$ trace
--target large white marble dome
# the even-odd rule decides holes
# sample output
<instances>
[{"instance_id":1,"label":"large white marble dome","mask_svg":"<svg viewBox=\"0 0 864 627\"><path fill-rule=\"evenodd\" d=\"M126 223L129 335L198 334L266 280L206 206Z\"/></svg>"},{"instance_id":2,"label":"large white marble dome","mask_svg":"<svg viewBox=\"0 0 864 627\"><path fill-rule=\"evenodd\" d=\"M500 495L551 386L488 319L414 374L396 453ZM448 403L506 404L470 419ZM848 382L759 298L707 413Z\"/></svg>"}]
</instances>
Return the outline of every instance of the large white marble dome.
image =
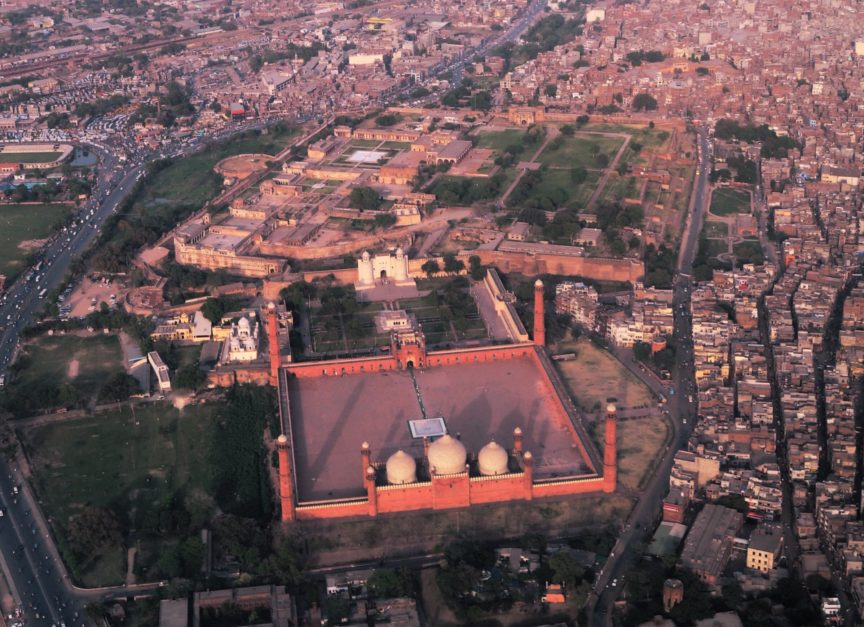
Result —
<instances>
[{"instance_id":1,"label":"large white marble dome","mask_svg":"<svg viewBox=\"0 0 864 627\"><path fill-rule=\"evenodd\" d=\"M508 464L509 456L507 451L500 445L493 441L491 441L480 450L478 454L478 467L479 471L482 475L489 476L504 474L508 471Z\"/></svg>"},{"instance_id":2,"label":"large white marble dome","mask_svg":"<svg viewBox=\"0 0 864 627\"><path fill-rule=\"evenodd\" d=\"M464 472L467 458L467 452L465 446L458 440L448 434L447 433L429 446L428 453L429 468L439 475L452 474Z\"/></svg>"},{"instance_id":3,"label":"large white marble dome","mask_svg":"<svg viewBox=\"0 0 864 627\"><path fill-rule=\"evenodd\" d=\"M395 485L413 483L417 481L416 472L416 463L415 459L403 451L399 450L388 458L386 465L386 473L387 483Z\"/></svg>"}]
</instances>

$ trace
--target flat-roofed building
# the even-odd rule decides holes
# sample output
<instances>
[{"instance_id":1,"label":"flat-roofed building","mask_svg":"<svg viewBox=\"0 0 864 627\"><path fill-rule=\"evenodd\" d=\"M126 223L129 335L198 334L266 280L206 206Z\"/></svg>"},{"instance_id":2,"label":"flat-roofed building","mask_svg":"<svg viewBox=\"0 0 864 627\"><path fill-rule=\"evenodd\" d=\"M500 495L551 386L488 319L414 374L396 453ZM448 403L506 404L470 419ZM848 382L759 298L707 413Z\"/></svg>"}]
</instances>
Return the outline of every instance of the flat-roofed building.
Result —
<instances>
[{"instance_id":1,"label":"flat-roofed building","mask_svg":"<svg viewBox=\"0 0 864 627\"><path fill-rule=\"evenodd\" d=\"M707 584L715 586L731 555L733 540L743 524L743 515L734 509L708 503L696 518L687 537L680 561L683 566L690 569Z\"/></svg>"},{"instance_id":2,"label":"flat-roofed building","mask_svg":"<svg viewBox=\"0 0 864 627\"><path fill-rule=\"evenodd\" d=\"M762 572L767 573L775 568L776 562L779 558L783 542L782 529L776 525L762 525L752 533L747 551L746 567Z\"/></svg>"},{"instance_id":3,"label":"flat-roofed building","mask_svg":"<svg viewBox=\"0 0 864 627\"><path fill-rule=\"evenodd\" d=\"M171 392L171 385L168 367L165 364L157 352L153 351L147 354L147 359L151 366L156 376L157 385L160 392Z\"/></svg>"}]
</instances>

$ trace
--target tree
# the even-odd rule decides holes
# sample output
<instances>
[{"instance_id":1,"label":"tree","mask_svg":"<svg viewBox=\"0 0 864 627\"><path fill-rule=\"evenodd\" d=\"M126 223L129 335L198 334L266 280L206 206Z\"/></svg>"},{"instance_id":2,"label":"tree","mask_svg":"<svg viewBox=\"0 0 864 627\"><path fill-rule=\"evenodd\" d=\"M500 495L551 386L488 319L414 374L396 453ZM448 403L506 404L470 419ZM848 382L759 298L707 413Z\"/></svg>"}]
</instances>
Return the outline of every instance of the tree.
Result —
<instances>
[{"instance_id":1,"label":"tree","mask_svg":"<svg viewBox=\"0 0 864 627\"><path fill-rule=\"evenodd\" d=\"M201 570L205 552L205 546L198 536L193 536L183 541L177 548L179 555L182 575L188 578L194 578Z\"/></svg>"},{"instance_id":2,"label":"tree","mask_svg":"<svg viewBox=\"0 0 864 627\"><path fill-rule=\"evenodd\" d=\"M401 115L395 113L393 114L386 114L379 116L376 120L376 124L381 127L387 127L392 126L398 123L401 119Z\"/></svg>"},{"instance_id":3,"label":"tree","mask_svg":"<svg viewBox=\"0 0 864 627\"><path fill-rule=\"evenodd\" d=\"M194 362L183 366L177 370L174 383L178 388L190 390L197 392L206 381L206 375L202 370L198 361Z\"/></svg>"},{"instance_id":4,"label":"tree","mask_svg":"<svg viewBox=\"0 0 864 627\"><path fill-rule=\"evenodd\" d=\"M367 582L367 586L374 597L379 598L406 597L414 594L416 587L415 581L410 571L403 569L396 570L387 568L381 568L376 570Z\"/></svg>"},{"instance_id":5,"label":"tree","mask_svg":"<svg viewBox=\"0 0 864 627\"><path fill-rule=\"evenodd\" d=\"M636 341L633 346L633 352L635 357L640 361L646 361L650 358L651 352L651 348L650 344L640 341Z\"/></svg>"},{"instance_id":6,"label":"tree","mask_svg":"<svg viewBox=\"0 0 864 627\"><path fill-rule=\"evenodd\" d=\"M67 526L67 536L73 552L80 557L90 556L107 546L119 546L123 539L122 528L118 518L113 511L105 507L87 506L83 511L70 517Z\"/></svg>"},{"instance_id":7,"label":"tree","mask_svg":"<svg viewBox=\"0 0 864 627\"><path fill-rule=\"evenodd\" d=\"M570 171L570 176L571 182L577 185L583 183L587 180L588 172L584 167L580 166L575 168Z\"/></svg>"},{"instance_id":8,"label":"tree","mask_svg":"<svg viewBox=\"0 0 864 627\"><path fill-rule=\"evenodd\" d=\"M575 587L585 574L584 568L579 565L572 553L568 551L560 551L553 554L549 560L549 564L552 570L554 581L568 587Z\"/></svg>"},{"instance_id":9,"label":"tree","mask_svg":"<svg viewBox=\"0 0 864 627\"><path fill-rule=\"evenodd\" d=\"M655 98L649 94L645 93L640 93L635 96L632 103L633 109L637 111L657 110L657 102Z\"/></svg>"},{"instance_id":10,"label":"tree","mask_svg":"<svg viewBox=\"0 0 864 627\"><path fill-rule=\"evenodd\" d=\"M366 210L375 210L379 209L382 203L381 199L377 191L370 187L366 186L362 186L353 188L349 197L350 206L361 211Z\"/></svg>"},{"instance_id":11,"label":"tree","mask_svg":"<svg viewBox=\"0 0 864 627\"><path fill-rule=\"evenodd\" d=\"M561 134L565 136L570 137L574 135L575 131L574 127L568 124L564 124L560 129Z\"/></svg>"},{"instance_id":12,"label":"tree","mask_svg":"<svg viewBox=\"0 0 864 627\"><path fill-rule=\"evenodd\" d=\"M440 272L440 267L438 261L433 259L431 259L422 264L421 268L426 274L429 279L436 273Z\"/></svg>"},{"instance_id":13,"label":"tree","mask_svg":"<svg viewBox=\"0 0 864 627\"><path fill-rule=\"evenodd\" d=\"M469 256L469 271L472 279L476 281L483 280L486 274L486 269L483 265L479 256L475 255Z\"/></svg>"},{"instance_id":14,"label":"tree","mask_svg":"<svg viewBox=\"0 0 864 627\"><path fill-rule=\"evenodd\" d=\"M99 392L98 397L100 401L119 402L128 399L133 393L137 393L140 389L138 382L136 379L125 372L117 372L110 377L103 385Z\"/></svg>"},{"instance_id":15,"label":"tree","mask_svg":"<svg viewBox=\"0 0 864 627\"><path fill-rule=\"evenodd\" d=\"M208 298L203 304L200 310L203 316L209 320L212 324L217 325L221 323L221 319L225 312L225 308L223 303L221 300L213 298Z\"/></svg>"},{"instance_id":16,"label":"tree","mask_svg":"<svg viewBox=\"0 0 864 627\"><path fill-rule=\"evenodd\" d=\"M444 271L448 273L453 274L460 272L465 269L465 264L456 257L455 253L447 253L443 255L444 265Z\"/></svg>"},{"instance_id":17,"label":"tree","mask_svg":"<svg viewBox=\"0 0 864 627\"><path fill-rule=\"evenodd\" d=\"M317 291L315 284L304 281L299 281L288 286L280 291L280 298L285 302L287 307L295 312L302 308L308 300L315 298Z\"/></svg>"}]
</instances>

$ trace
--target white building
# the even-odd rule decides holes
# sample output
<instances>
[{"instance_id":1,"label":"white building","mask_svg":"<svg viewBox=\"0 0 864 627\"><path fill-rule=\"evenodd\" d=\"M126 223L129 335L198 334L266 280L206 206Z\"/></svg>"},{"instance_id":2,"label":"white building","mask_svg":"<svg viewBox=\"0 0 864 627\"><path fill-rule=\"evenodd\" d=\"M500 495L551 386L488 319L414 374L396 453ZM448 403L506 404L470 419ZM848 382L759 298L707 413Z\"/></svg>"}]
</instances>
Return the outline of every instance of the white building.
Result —
<instances>
[{"instance_id":1,"label":"white building","mask_svg":"<svg viewBox=\"0 0 864 627\"><path fill-rule=\"evenodd\" d=\"M256 360L258 357L259 327L257 321L243 316L237 323L232 323L230 333L225 343L223 362L247 362Z\"/></svg>"},{"instance_id":2,"label":"white building","mask_svg":"<svg viewBox=\"0 0 864 627\"><path fill-rule=\"evenodd\" d=\"M398 286L409 285L414 285L414 280L408 277L408 259L401 247L396 249L395 254L371 256L368 251L364 251L358 262L358 279L355 286L358 290L374 288L377 283L392 283Z\"/></svg>"},{"instance_id":3,"label":"white building","mask_svg":"<svg viewBox=\"0 0 864 627\"><path fill-rule=\"evenodd\" d=\"M165 365L158 353L154 351L147 354L147 359L153 370L156 376L158 390L163 393L171 391L171 386L168 365Z\"/></svg>"}]
</instances>

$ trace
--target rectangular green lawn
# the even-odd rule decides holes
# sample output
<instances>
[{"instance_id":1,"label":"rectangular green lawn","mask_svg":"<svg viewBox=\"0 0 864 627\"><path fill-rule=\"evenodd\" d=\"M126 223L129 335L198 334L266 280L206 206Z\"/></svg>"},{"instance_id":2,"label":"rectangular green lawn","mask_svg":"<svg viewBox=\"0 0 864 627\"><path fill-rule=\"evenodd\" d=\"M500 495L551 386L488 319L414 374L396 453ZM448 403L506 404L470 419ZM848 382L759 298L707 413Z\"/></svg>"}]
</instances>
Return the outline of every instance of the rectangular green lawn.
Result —
<instances>
[{"instance_id":1,"label":"rectangular green lawn","mask_svg":"<svg viewBox=\"0 0 864 627\"><path fill-rule=\"evenodd\" d=\"M549 169L541 173L541 181L531 191L524 204L529 205L532 198L549 195L556 188L561 188L565 190L569 198L566 206L584 207L596 187L600 177L599 172L588 172L586 180L578 185L573 183L569 169Z\"/></svg>"},{"instance_id":2,"label":"rectangular green lawn","mask_svg":"<svg viewBox=\"0 0 864 627\"><path fill-rule=\"evenodd\" d=\"M18 152L6 150L0 152L0 161L16 163L52 163L61 157L63 153L59 152Z\"/></svg>"},{"instance_id":3,"label":"rectangular green lawn","mask_svg":"<svg viewBox=\"0 0 864 627\"><path fill-rule=\"evenodd\" d=\"M661 129L644 126L631 126L600 123L598 124L589 124L583 128L583 131L606 133L626 134L631 136L631 142L635 142L641 144L644 149L654 149L666 142L670 135L668 131Z\"/></svg>"},{"instance_id":4,"label":"rectangular green lawn","mask_svg":"<svg viewBox=\"0 0 864 627\"><path fill-rule=\"evenodd\" d=\"M71 205L57 204L8 204L0 206L0 274L10 277L23 269L25 260L31 251L20 245L30 240L39 240L47 238L61 226L71 209Z\"/></svg>"},{"instance_id":5,"label":"rectangular green lawn","mask_svg":"<svg viewBox=\"0 0 864 627\"><path fill-rule=\"evenodd\" d=\"M26 368L21 371L14 381L14 386L24 386L45 381L73 384L80 393L85 396L96 392L110 375L123 370L123 359L119 339L114 335L96 335L85 337L74 335L55 336L42 336L34 343L26 346L25 350L30 359ZM78 371L72 377L73 369ZM72 361L77 363L72 367Z\"/></svg>"},{"instance_id":6,"label":"rectangular green lawn","mask_svg":"<svg viewBox=\"0 0 864 627\"><path fill-rule=\"evenodd\" d=\"M506 147L512 144L523 144L524 131L516 129L507 129L509 130L483 132L477 133L477 145L481 148L489 148L502 153Z\"/></svg>"},{"instance_id":7,"label":"rectangular green lawn","mask_svg":"<svg viewBox=\"0 0 864 627\"><path fill-rule=\"evenodd\" d=\"M714 190L711 200L710 212L718 216L724 216L736 213L750 213L750 192L723 188Z\"/></svg>"},{"instance_id":8,"label":"rectangular green lawn","mask_svg":"<svg viewBox=\"0 0 864 627\"><path fill-rule=\"evenodd\" d=\"M622 144L624 140L618 137L608 137L597 134L578 133L571 137L561 136L564 140L563 145L556 150L550 150L551 142L539 157L539 162L552 166L561 166L570 168L583 167L587 169L599 168L594 155L603 154L608 156L610 163Z\"/></svg>"}]
</instances>

